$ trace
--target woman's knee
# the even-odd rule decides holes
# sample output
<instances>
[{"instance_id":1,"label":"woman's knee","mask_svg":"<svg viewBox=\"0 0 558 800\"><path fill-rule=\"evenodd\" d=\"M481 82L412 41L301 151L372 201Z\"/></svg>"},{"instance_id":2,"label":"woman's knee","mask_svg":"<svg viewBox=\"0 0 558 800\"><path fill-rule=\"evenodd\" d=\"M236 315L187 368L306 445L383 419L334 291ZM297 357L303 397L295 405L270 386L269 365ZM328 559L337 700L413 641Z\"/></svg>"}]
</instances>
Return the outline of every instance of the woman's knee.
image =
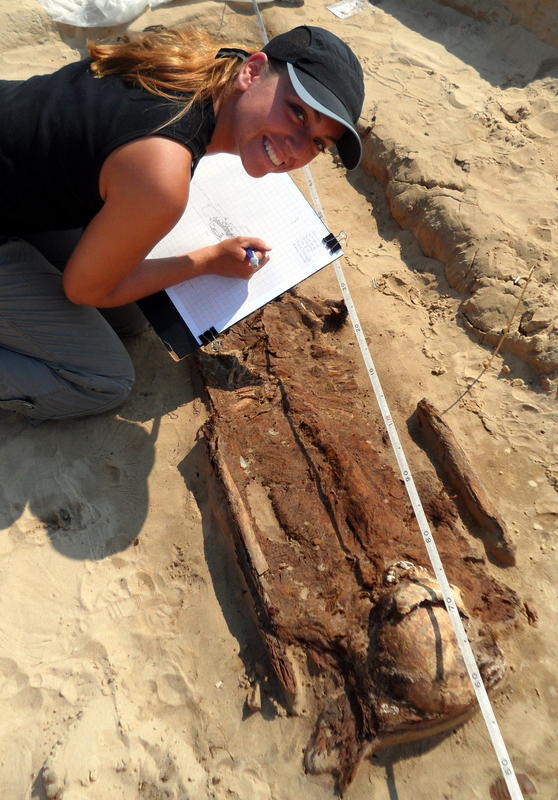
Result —
<instances>
[{"instance_id":1,"label":"woman's knee","mask_svg":"<svg viewBox=\"0 0 558 800\"><path fill-rule=\"evenodd\" d=\"M121 374L108 376L91 374L78 377L64 375L66 387L50 397L43 397L41 401L41 413L49 415L43 418L58 419L93 415L116 409L126 401L130 394L134 381L134 370L130 361L123 369Z\"/></svg>"},{"instance_id":2,"label":"woman's knee","mask_svg":"<svg viewBox=\"0 0 558 800\"><path fill-rule=\"evenodd\" d=\"M0 410L13 411L36 420L57 420L83 417L98 414L116 409L126 401L131 391L134 381L133 367L130 363L121 375L106 376L100 375L69 375L63 370L57 373L55 385L50 385L43 391L18 392L7 398L0 399Z\"/></svg>"}]
</instances>

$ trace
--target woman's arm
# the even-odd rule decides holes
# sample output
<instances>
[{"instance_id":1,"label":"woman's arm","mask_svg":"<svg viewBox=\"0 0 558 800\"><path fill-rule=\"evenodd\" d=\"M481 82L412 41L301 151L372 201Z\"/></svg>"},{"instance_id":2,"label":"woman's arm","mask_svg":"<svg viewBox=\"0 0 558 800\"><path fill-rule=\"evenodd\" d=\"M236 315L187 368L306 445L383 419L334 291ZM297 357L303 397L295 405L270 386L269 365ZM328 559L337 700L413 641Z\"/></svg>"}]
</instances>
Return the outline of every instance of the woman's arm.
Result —
<instances>
[{"instance_id":1,"label":"woman's arm","mask_svg":"<svg viewBox=\"0 0 558 800\"><path fill-rule=\"evenodd\" d=\"M103 307L123 305L184 280L203 274L213 273L248 279L253 271L246 258L245 248L249 247L262 253L261 266L267 262L265 243L257 238L241 237L174 258L144 260L154 245L169 232L181 216L188 201L192 157L190 151L178 143L161 137L148 137L123 146L110 155L103 166L100 178L100 192L105 204L85 230L64 271L63 284L66 295L73 303Z\"/></svg>"}]
</instances>

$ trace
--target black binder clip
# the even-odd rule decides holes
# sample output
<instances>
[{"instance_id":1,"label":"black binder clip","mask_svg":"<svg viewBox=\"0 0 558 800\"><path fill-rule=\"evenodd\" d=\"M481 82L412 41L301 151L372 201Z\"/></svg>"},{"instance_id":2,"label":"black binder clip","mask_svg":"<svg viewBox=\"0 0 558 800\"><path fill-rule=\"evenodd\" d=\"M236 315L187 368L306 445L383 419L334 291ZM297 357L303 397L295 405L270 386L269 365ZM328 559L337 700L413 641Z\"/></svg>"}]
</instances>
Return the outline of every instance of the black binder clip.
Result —
<instances>
[{"instance_id":1,"label":"black binder clip","mask_svg":"<svg viewBox=\"0 0 558 800\"><path fill-rule=\"evenodd\" d=\"M205 345L209 344L217 339L218 333L216 329L212 326L205 332L200 334L199 338L202 344Z\"/></svg>"},{"instance_id":2,"label":"black binder clip","mask_svg":"<svg viewBox=\"0 0 558 800\"><path fill-rule=\"evenodd\" d=\"M331 254L334 254L340 250L341 250L341 245L336 237L333 233L329 233L326 237L324 237L322 241Z\"/></svg>"}]
</instances>

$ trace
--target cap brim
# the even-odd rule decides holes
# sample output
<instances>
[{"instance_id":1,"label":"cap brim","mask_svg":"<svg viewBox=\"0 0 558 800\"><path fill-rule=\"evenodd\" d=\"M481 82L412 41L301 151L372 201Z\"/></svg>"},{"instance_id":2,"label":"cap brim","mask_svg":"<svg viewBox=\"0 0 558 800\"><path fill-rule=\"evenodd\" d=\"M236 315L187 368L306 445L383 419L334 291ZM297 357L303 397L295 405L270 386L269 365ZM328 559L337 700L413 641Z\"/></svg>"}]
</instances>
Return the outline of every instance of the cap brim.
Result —
<instances>
[{"instance_id":1,"label":"cap brim","mask_svg":"<svg viewBox=\"0 0 558 800\"><path fill-rule=\"evenodd\" d=\"M335 95L316 79L287 62L287 69L292 86L299 98L306 104L318 112L340 123L345 127L346 131L336 142L337 149L345 167L350 170L356 168L360 162L362 155L362 144L360 136L354 127L346 108Z\"/></svg>"}]
</instances>

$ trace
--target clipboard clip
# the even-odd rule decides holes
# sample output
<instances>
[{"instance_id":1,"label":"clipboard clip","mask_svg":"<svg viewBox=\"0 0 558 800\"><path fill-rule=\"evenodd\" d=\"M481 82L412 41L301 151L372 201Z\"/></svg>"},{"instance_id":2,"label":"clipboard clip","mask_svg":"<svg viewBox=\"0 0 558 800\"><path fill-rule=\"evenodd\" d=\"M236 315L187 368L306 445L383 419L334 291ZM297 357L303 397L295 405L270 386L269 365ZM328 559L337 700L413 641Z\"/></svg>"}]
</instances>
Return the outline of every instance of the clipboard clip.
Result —
<instances>
[{"instance_id":1,"label":"clipboard clip","mask_svg":"<svg viewBox=\"0 0 558 800\"><path fill-rule=\"evenodd\" d=\"M198 337L202 345L206 345L211 343L215 341L218 337L218 333L216 329L212 326L206 331L202 333Z\"/></svg>"},{"instance_id":2,"label":"clipboard clip","mask_svg":"<svg viewBox=\"0 0 558 800\"><path fill-rule=\"evenodd\" d=\"M337 235L330 233L325 237L322 240L323 243L332 255L336 253L342 249L341 241L346 241L348 237L347 236L346 232L342 231Z\"/></svg>"}]
</instances>

